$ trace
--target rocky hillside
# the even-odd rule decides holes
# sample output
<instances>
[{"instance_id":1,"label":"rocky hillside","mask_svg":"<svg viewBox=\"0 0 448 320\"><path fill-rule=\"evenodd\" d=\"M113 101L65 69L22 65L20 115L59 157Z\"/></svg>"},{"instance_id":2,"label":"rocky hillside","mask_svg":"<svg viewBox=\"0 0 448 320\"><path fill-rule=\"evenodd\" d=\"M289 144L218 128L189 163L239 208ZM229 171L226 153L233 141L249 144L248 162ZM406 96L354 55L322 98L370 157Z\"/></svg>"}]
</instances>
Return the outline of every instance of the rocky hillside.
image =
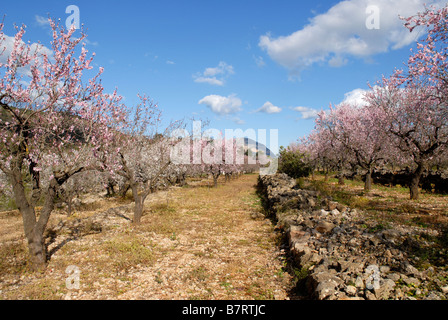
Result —
<instances>
[{"instance_id":1,"label":"rocky hillside","mask_svg":"<svg viewBox=\"0 0 448 320\"><path fill-rule=\"evenodd\" d=\"M310 299L329 300L347 299L352 300L400 299L398 300L421 299L438 300L448 298L448 274L446 266L428 264L422 267L417 253L423 253L430 248L430 240L439 239L443 236L440 232L423 228L393 224L386 226L379 224L365 213L342 205L314 191L297 189L295 180L282 173L272 176L260 177L258 186L265 208L276 221L279 228L283 229L287 236L290 251L295 269L300 271L301 279L298 283L298 289L304 290ZM446 247L437 249L438 257L447 257Z\"/></svg>"}]
</instances>

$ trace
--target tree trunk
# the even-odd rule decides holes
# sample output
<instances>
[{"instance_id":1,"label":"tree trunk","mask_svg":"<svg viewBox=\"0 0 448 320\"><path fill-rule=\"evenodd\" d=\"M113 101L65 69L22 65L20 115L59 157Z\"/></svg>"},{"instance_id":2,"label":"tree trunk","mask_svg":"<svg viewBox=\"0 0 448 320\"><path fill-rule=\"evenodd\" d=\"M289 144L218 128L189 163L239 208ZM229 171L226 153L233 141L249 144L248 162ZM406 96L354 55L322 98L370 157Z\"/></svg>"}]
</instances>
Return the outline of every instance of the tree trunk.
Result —
<instances>
[{"instance_id":1,"label":"tree trunk","mask_svg":"<svg viewBox=\"0 0 448 320\"><path fill-rule=\"evenodd\" d=\"M139 194L137 184L131 184L130 188L131 187L133 195L135 205L134 210L133 224L136 225L140 224L143 213L143 197Z\"/></svg>"},{"instance_id":2,"label":"tree trunk","mask_svg":"<svg viewBox=\"0 0 448 320\"><path fill-rule=\"evenodd\" d=\"M186 181L186 178L183 174L179 182L180 187L181 186L183 186L187 185Z\"/></svg>"},{"instance_id":3,"label":"tree trunk","mask_svg":"<svg viewBox=\"0 0 448 320\"><path fill-rule=\"evenodd\" d=\"M35 209L28 201L22 179L20 170L16 170L12 173L12 177L14 196L17 206L22 215L24 230L28 245L31 266L34 271L42 271L45 269L47 260L47 252L44 240L44 234L50 215L54 208L54 199L56 195L57 185L55 180L51 181L46 193L45 203L37 220Z\"/></svg>"},{"instance_id":4,"label":"tree trunk","mask_svg":"<svg viewBox=\"0 0 448 320\"><path fill-rule=\"evenodd\" d=\"M364 191L367 193L369 193L371 191L372 185L372 168L369 168L366 174L365 181Z\"/></svg>"},{"instance_id":5,"label":"tree trunk","mask_svg":"<svg viewBox=\"0 0 448 320\"><path fill-rule=\"evenodd\" d=\"M213 177L214 187L217 187L218 185L218 177L214 176Z\"/></svg>"},{"instance_id":6,"label":"tree trunk","mask_svg":"<svg viewBox=\"0 0 448 320\"><path fill-rule=\"evenodd\" d=\"M108 184L106 188L107 193L106 196L107 197L113 197L115 195L114 184L110 182L108 182Z\"/></svg>"},{"instance_id":7,"label":"tree trunk","mask_svg":"<svg viewBox=\"0 0 448 320\"><path fill-rule=\"evenodd\" d=\"M118 192L120 197L125 198L128 190L130 189L130 186L128 182L125 183L120 187Z\"/></svg>"},{"instance_id":8,"label":"tree trunk","mask_svg":"<svg viewBox=\"0 0 448 320\"><path fill-rule=\"evenodd\" d=\"M68 209L67 215L70 216L71 216L72 212L72 208L73 198L70 196L67 201L67 211Z\"/></svg>"},{"instance_id":9,"label":"tree trunk","mask_svg":"<svg viewBox=\"0 0 448 320\"><path fill-rule=\"evenodd\" d=\"M424 169L422 164L418 164L418 166L416 170L414 172L411 178L410 184L409 189L410 187L410 199L413 200L418 200L419 198L419 185L422 174Z\"/></svg>"},{"instance_id":10,"label":"tree trunk","mask_svg":"<svg viewBox=\"0 0 448 320\"><path fill-rule=\"evenodd\" d=\"M338 184L342 186L343 185L345 185L344 177L343 173L340 173L338 176Z\"/></svg>"},{"instance_id":11,"label":"tree trunk","mask_svg":"<svg viewBox=\"0 0 448 320\"><path fill-rule=\"evenodd\" d=\"M29 252L33 271L41 271L45 270L47 261L47 252L46 247L44 241L43 232L37 228L33 228L33 233L27 236Z\"/></svg>"},{"instance_id":12,"label":"tree trunk","mask_svg":"<svg viewBox=\"0 0 448 320\"><path fill-rule=\"evenodd\" d=\"M141 224L141 220L143 213L143 205L141 202L141 200L135 202L134 214L133 223L134 225L138 225Z\"/></svg>"}]
</instances>

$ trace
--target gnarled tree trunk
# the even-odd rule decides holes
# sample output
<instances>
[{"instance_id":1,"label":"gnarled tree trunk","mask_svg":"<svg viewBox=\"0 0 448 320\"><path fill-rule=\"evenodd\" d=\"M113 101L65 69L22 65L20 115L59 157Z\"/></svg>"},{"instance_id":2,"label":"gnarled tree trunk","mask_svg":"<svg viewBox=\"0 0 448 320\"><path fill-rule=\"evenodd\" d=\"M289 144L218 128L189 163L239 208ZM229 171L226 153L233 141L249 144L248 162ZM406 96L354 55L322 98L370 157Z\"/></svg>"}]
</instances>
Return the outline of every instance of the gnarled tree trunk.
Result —
<instances>
[{"instance_id":1,"label":"gnarled tree trunk","mask_svg":"<svg viewBox=\"0 0 448 320\"><path fill-rule=\"evenodd\" d=\"M412 175L409 187L410 189L410 199L413 200L418 200L419 198L419 185L421 177L423 173L424 168L423 164L418 164L417 168Z\"/></svg>"},{"instance_id":2,"label":"gnarled tree trunk","mask_svg":"<svg viewBox=\"0 0 448 320\"><path fill-rule=\"evenodd\" d=\"M130 184L132 191L135 204L134 211L133 221L132 221L134 225L138 225L141 224L141 219L143 215L144 205L144 203L149 192L145 192L144 194L140 193L139 192L138 183L132 182Z\"/></svg>"},{"instance_id":3,"label":"gnarled tree trunk","mask_svg":"<svg viewBox=\"0 0 448 320\"><path fill-rule=\"evenodd\" d=\"M33 202L39 199L33 199L34 194L28 201L22 179L20 170L15 170L11 171L12 176L14 196L17 206L22 215L24 231L28 244L31 266L34 271L42 271L45 269L47 260L47 252L44 239L44 234L50 215L54 208L54 201L57 191L58 185L55 179L53 178L45 192L45 202L38 219L36 214L34 204Z\"/></svg>"},{"instance_id":4,"label":"gnarled tree trunk","mask_svg":"<svg viewBox=\"0 0 448 320\"><path fill-rule=\"evenodd\" d=\"M366 174L365 179L365 183L364 190L367 194L368 193L371 191L372 185L372 168L369 168Z\"/></svg>"},{"instance_id":5,"label":"gnarled tree trunk","mask_svg":"<svg viewBox=\"0 0 448 320\"><path fill-rule=\"evenodd\" d=\"M133 224L136 225L140 224L141 223L141 219L143 215L143 205L142 200L140 195L137 200L136 198L135 201L135 206L134 211Z\"/></svg>"}]
</instances>

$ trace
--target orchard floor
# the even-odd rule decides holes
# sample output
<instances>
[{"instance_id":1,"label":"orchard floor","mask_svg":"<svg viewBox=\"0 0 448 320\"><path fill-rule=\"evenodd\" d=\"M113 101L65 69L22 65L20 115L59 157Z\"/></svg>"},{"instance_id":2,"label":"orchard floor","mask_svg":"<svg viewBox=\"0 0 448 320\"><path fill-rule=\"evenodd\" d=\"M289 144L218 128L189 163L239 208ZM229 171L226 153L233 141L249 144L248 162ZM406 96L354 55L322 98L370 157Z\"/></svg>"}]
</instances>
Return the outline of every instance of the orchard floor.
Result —
<instances>
[{"instance_id":1,"label":"orchard floor","mask_svg":"<svg viewBox=\"0 0 448 320\"><path fill-rule=\"evenodd\" d=\"M302 187L306 189L316 189L327 195L331 196L334 200L353 208L362 209L369 217L385 224L392 222L432 229L444 229L448 230L448 195L438 194L427 192L420 189L420 195L419 200L410 200L409 188L400 186L391 187L373 184L371 192L367 194L364 191L364 183L359 180L345 180L344 186L338 185L337 178L331 178L326 182L324 182L324 176L320 174L316 174L314 178L307 178L303 183Z\"/></svg>"},{"instance_id":2,"label":"orchard floor","mask_svg":"<svg viewBox=\"0 0 448 320\"><path fill-rule=\"evenodd\" d=\"M132 226L129 219L133 217L131 200L107 199L91 196L83 199L83 204L71 217L67 217L62 210L53 214L49 223L47 235L51 257L46 271L41 274L30 273L26 260L27 255L20 215L14 211L0 213L0 299L126 299L170 299L230 300L271 299L285 300L294 298L290 295L294 278L286 271L286 258L281 246L281 236L275 232L272 223L263 217L260 201L255 192L257 175L244 175L227 183L221 182L217 188L210 188L208 181L191 182L187 187L175 187L154 194L145 204L145 213L140 226ZM80 273L71 273L74 269Z\"/></svg>"}]
</instances>

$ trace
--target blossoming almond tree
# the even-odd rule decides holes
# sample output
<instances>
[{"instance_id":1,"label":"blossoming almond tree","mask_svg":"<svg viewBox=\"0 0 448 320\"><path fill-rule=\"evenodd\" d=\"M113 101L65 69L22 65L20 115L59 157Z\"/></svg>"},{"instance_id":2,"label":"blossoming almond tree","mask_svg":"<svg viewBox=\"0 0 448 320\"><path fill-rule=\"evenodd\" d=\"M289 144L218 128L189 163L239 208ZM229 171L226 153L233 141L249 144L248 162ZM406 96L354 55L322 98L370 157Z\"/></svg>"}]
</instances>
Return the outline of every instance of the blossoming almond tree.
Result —
<instances>
[{"instance_id":1,"label":"blossoming almond tree","mask_svg":"<svg viewBox=\"0 0 448 320\"><path fill-rule=\"evenodd\" d=\"M423 85L427 87L432 87L431 95L439 100L445 107L444 117L448 117L448 81L448 3L445 6L439 9L433 6L425 8L425 10L413 16L405 18L401 17L405 21L405 25L411 32L416 28L423 28L426 33L425 37L417 43L417 51L412 54L408 61L408 72L406 81L413 82L417 80Z\"/></svg>"},{"instance_id":2,"label":"blossoming almond tree","mask_svg":"<svg viewBox=\"0 0 448 320\"><path fill-rule=\"evenodd\" d=\"M246 168L252 170L257 164L256 159L251 159L244 153L244 139L227 138L223 138L220 132L213 132L213 137L209 136L211 132L204 133L198 137L194 135L190 136L187 132L182 131L181 138L174 137L173 141L178 141L177 145L173 147L171 154L173 161L177 165L182 165L184 170L191 176L200 176L206 174L212 177L214 186L218 186L218 180L220 175L226 175L226 181L240 173Z\"/></svg>"},{"instance_id":3,"label":"blossoming almond tree","mask_svg":"<svg viewBox=\"0 0 448 320\"><path fill-rule=\"evenodd\" d=\"M239 139L230 139L232 138L225 139L221 137L214 139L203 137L197 144L200 148L200 152L202 157L199 166L201 172L205 172L212 176L214 185L217 188L219 176L223 174L229 176L236 174L242 170L242 165L244 165L248 158L244 156L244 151L241 147L241 145L237 140Z\"/></svg>"},{"instance_id":4,"label":"blossoming almond tree","mask_svg":"<svg viewBox=\"0 0 448 320\"><path fill-rule=\"evenodd\" d=\"M343 103L334 107L330 106L330 110L326 121L326 125L332 135L342 146L346 155L346 160L354 166L360 166L365 172L365 184L364 188L365 192L370 192L372 184L372 172L375 167L384 162L389 157L393 149L384 130L382 117L383 113L376 113L374 108L371 108L367 105L359 106L346 103Z\"/></svg>"},{"instance_id":5,"label":"blossoming almond tree","mask_svg":"<svg viewBox=\"0 0 448 320\"><path fill-rule=\"evenodd\" d=\"M51 51L41 45L26 43L22 40L26 27L16 28L16 33L13 39L3 34L3 24L0 24L0 169L4 173L12 186L15 202L22 215L25 235L28 243L31 265L36 271L45 268L47 257L43 234L51 213L54 208L55 197L60 186L76 173L95 168L97 151L112 141L114 133L112 126L116 129L123 117L119 96L115 93L106 95L99 79L102 69L89 80L83 79L84 71L92 69L91 64L94 56L87 58L88 51L81 44L86 35L82 33L80 37L74 37L75 29L66 30L49 19L52 32L52 44ZM42 209L37 210L36 206L39 201L43 202ZM30 182L27 187L27 178Z\"/></svg>"},{"instance_id":6,"label":"blossoming almond tree","mask_svg":"<svg viewBox=\"0 0 448 320\"><path fill-rule=\"evenodd\" d=\"M338 132L337 121L335 121L334 115L330 112L321 111L315 121L316 122L315 131L312 137L316 145L315 150L318 154L318 155L324 159L326 165L339 171L338 178L340 186L344 184L344 171L347 167L349 155L343 142L338 138Z\"/></svg>"},{"instance_id":7,"label":"blossoming almond tree","mask_svg":"<svg viewBox=\"0 0 448 320\"><path fill-rule=\"evenodd\" d=\"M223 147L222 139L211 139L203 138L198 142L200 147L201 153L201 161L199 165L200 171L211 175L213 179L214 187L217 187L218 183L218 179L220 175L224 172L224 155L222 151Z\"/></svg>"},{"instance_id":8,"label":"blossoming almond tree","mask_svg":"<svg viewBox=\"0 0 448 320\"><path fill-rule=\"evenodd\" d=\"M161 123L161 112L156 104L155 104L146 96L139 96L141 101L134 109L134 111L127 114L125 128L119 133L117 133L116 138L111 150L106 149L102 150L105 167L106 170L118 167L118 170L111 170L111 174L121 177L124 183L128 185L132 192L135 204L134 211L133 224L137 225L141 223L141 219L143 215L144 203L148 196L156 190L161 187L167 186L171 178L171 174L174 170L170 156L170 152L173 142L169 137L172 130L176 130L183 125L182 121L171 122L163 133L157 132ZM113 151L118 149L118 153Z\"/></svg>"},{"instance_id":9,"label":"blossoming almond tree","mask_svg":"<svg viewBox=\"0 0 448 320\"><path fill-rule=\"evenodd\" d=\"M410 183L410 199L419 200L419 184L424 170L429 168L446 150L448 146L448 120L444 115L447 109L434 94L434 87L422 85L419 80L403 82L401 72L397 72L389 78L383 78L382 82L366 95L370 107L385 120L381 122L384 129L390 138L389 142L394 144L401 158L401 162L412 161L414 169Z\"/></svg>"},{"instance_id":10,"label":"blossoming almond tree","mask_svg":"<svg viewBox=\"0 0 448 320\"><path fill-rule=\"evenodd\" d=\"M60 199L61 203L65 203L67 215L69 216L72 214L75 201L74 200L85 194L90 193L94 193L99 194L103 192L108 188L109 177L107 172L96 172L93 175L91 171L82 171L72 176L59 188L58 197Z\"/></svg>"},{"instance_id":11,"label":"blossoming almond tree","mask_svg":"<svg viewBox=\"0 0 448 320\"><path fill-rule=\"evenodd\" d=\"M327 129L326 132L322 132L317 125L316 128L306 137L302 139L301 143L309 155L309 160L313 167L317 168L321 168L325 173L325 181L328 181L328 173L332 166L332 154L333 150L330 143L329 134ZM326 138L321 137L322 134L326 134Z\"/></svg>"}]
</instances>

